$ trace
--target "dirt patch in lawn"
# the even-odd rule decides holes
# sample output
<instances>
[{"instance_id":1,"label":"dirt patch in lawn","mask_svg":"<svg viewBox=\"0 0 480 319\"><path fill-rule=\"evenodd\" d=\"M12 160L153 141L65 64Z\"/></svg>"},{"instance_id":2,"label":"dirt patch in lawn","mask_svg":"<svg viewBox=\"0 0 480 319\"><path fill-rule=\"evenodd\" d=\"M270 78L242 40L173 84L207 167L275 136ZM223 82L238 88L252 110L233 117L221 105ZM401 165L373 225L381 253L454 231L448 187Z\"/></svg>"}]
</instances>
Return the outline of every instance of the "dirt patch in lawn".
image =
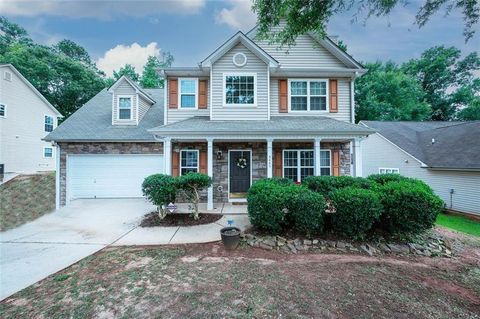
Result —
<instances>
[{"instance_id":1,"label":"dirt patch in lawn","mask_svg":"<svg viewBox=\"0 0 480 319\"><path fill-rule=\"evenodd\" d=\"M0 317L5 318L124 318L280 318L478 318L480 306L480 261L456 257L452 259L404 256L369 256L349 253L339 254L303 253L296 255L243 246L232 252L225 251L221 243L197 244L198 245L127 247L108 248L16 294L0 303Z\"/></svg>"},{"instance_id":2,"label":"dirt patch in lawn","mask_svg":"<svg viewBox=\"0 0 480 319\"><path fill-rule=\"evenodd\" d=\"M168 214L164 219L160 219L157 212L152 212L145 215L140 225L142 227L149 227L162 226L166 227L175 226L191 226L207 224L213 223L221 219L224 216L220 214L199 214L199 219L195 220L190 214Z\"/></svg>"},{"instance_id":3,"label":"dirt patch in lawn","mask_svg":"<svg viewBox=\"0 0 480 319\"><path fill-rule=\"evenodd\" d=\"M33 220L43 215L52 211L55 207L55 173L48 173L46 174L22 175L17 177L0 186L0 231L2 231L16 227Z\"/></svg>"}]
</instances>

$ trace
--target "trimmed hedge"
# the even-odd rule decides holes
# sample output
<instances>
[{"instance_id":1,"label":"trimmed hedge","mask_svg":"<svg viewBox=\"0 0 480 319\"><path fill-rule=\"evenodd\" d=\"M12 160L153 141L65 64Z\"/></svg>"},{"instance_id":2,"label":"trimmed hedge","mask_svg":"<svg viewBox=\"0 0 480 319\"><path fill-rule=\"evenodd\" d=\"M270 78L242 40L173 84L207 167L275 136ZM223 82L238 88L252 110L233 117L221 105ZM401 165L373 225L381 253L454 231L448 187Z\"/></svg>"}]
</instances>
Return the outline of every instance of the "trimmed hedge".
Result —
<instances>
[{"instance_id":1,"label":"trimmed hedge","mask_svg":"<svg viewBox=\"0 0 480 319\"><path fill-rule=\"evenodd\" d=\"M408 180L413 180L410 178L406 177L399 174L392 173L390 174L373 174L368 176L367 179L381 185L384 185L389 182L394 182Z\"/></svg>"},{"instance_id":2,"label":"trimmed hedge","mask_svg":"<svg viewBox=\"0 0 480 319\"><path fill-rule=\"evenodd\" d=\"M342 188L349 187L353 187L365 189L370 189L374 187L375 183L367 179L359 177L343 176L310 176L305 179L303 183L306 186L311 190L319 193L327 197L331 192Z\"/></svg>"},{"instance_id":3,"label":"trimmed hedge","mask_svg":"<svg viewBox=\"0 0 480 319\"><path fill-rule=\"evenodd\" d=\"M375 191L353 187L346 187L331 192L330 198L336 210L331 216L332 231L357 239L363 239L374 224L379 218L382 213L382 206L379 195Z\"/></svg>"},{"instance_id":4,"label":"trimmed hedge","mask_svg":"<svg viewBox=\"0 0 480 319\"><path fill-rule=\"evenodd\" d=\"M155 205L159 207L165 206L170 203L174 203L176 198L177 188L177 183L174 177L168 175L160 174L149 175L143 182L142 185L142 191L144 195L150 201Z\"/></svg>"},{"instance_id":5,"label":"trimmed hedge","mask_svg":"<svg viewBox=\"0 0 480 319\"><path fill-rule=\"evenodd\" d=\"M248 192L247 198L248 204L248 212L251 224L261 229L276 234L288 229L294 229L300 233L307 235L321 232L323 228L325 201L322 195L313 192L303 186L295 184L285 179L263 179L254 183Z\"/></svg>"},{"instance_id":6,"label":"trimmed hedge","mask_svg":"<svg viewBox=\"0 0 480 319\"><path fill-rule=\"evenodd\" d=\"M379 188L382 203L384 210L380 218L379 227L392 234L399 234L418 233L430 228L434 225L437 216L442 210L443 206L443 202L438 196L434 194L430 187L421 181L412 179L405 179L398 181L391 181Z\"/></svg>"}]
</instances>

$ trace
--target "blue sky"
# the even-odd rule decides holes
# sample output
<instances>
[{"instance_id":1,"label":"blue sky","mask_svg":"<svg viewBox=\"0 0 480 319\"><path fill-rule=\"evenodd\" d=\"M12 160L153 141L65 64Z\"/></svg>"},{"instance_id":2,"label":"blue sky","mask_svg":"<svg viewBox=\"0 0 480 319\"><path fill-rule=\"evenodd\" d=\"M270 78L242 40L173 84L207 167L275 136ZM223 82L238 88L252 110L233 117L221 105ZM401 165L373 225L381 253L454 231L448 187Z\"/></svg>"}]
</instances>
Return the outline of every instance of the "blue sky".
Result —
<instances>
[{"instance_id":1,"label":"blue sky","mask_svg":"<svg viewBox=\"0 0 480 319\"><path fill-rule=\"evenodd\" d=\"M99 67L108 73L127 62L133 64L139 70L145 62L148 55L169 51L175 56L175 66L194 65L205 57L220 44L238 30L247 31L255 24L255 16L250 10L250 0L231 0L221 1L199 0L115 1L74 1L70 0L56 1L46 0L40 1L0 0L0 14L23 26L37 42L52 44L64 38L70 39L85 47L98 63ZM350 23L353 11L332 18L328 28L329 34L336 35L347 44L349 53L360 61L391 60L401 62L420 55L423 50L435 45L457 46L465 53L480 49L480 36L478 32L466 45L462 33L463 23L459 12L454 12L446 18L440 12L424 27L420 29L414 24L414 17L420 3L414 0L407 6L398 8L387 18L372 17L363 24L361 14L358 22Z\"/></svg>"}]
</instances>

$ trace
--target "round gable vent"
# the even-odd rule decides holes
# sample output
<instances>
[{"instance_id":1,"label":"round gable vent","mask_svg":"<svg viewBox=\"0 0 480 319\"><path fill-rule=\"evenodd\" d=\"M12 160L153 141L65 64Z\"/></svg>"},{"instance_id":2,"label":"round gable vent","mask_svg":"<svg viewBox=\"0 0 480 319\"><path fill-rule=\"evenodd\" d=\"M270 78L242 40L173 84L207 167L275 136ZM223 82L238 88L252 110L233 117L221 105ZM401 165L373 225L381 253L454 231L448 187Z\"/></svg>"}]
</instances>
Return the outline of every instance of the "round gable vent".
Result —
<instances>
[{"instance_id":1,"label":"round gable vent","mask_svg":"<svg viewBox=\"0 0 480 319\"><path fill-rule=\"evenodd\" d=\"M247 58L245 54L240 52L235 54L234 53L233 59L233 63L238 67L243 67L247 62Z\"/></svg>"}]
</instances>

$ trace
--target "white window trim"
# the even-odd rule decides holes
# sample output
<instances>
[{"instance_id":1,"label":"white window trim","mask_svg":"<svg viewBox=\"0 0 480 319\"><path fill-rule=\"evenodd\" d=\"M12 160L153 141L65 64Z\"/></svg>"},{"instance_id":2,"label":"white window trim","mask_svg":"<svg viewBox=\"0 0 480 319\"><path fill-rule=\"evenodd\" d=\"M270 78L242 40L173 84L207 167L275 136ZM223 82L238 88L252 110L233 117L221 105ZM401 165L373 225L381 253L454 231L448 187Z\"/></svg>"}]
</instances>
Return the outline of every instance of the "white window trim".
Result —
<instances>
[{"instance_id":1,"label":"white window trim","mask_svg":"<svg viewBox=\"0 0 480 319\"><path fill-rule=\"evenodd\" d=\"M4 74L4 80L11 82L12 80L12 72L8 71L5 71ZM8 74L9 76L6 75Z\"/></svg>"},{"instance_id":2,"label":"white window trim","mask_svg":"<svg viewBox=\"0 0 480 319\"><path fill-rule=\"evenodd\" d=\"M321 172L322 168L329 168L329 175L322 175L325 176L332 176L332 161L331 150L329 149L320 149L320 153L323 152L328 152L328 156L330 165L328 166L322 166L320 161L320 170L319 175ZM321 160L321 155L320 158Z\"/></svg>"},{"instance_id":3,"label":"white window trim","mask_svg":"<svg viewBox=\"0 0 480 319\"><path fill-rule=\"evenodd\" d=\"M54 158L55 157L54 154L54 147L49 146L47 147L43 147L43 158L46 159ZM51 149L52 151L52 156L50 157L45 156L45 150L47 149Z\"/></svg>"},{"instance_id":4,"label":"white window trim","mask_svg":"<svg viewBox=\"0 0 480 319\"><path fill-rule=\"evenodd\" d=\"M390 168L380 167L378 170L379 174L400 174L399 169L400 168ZM387 173L386 170L390 170L392 171L391 173ZM386 171L382 173L382 170ZM397 172L394 172L395 171Z\"/></svg>"},{"instance_id":5,"label":"white window trim","mask_svg":"<svg viewBox=\"0 0 480 319\"><path fill-rule=\"evenodd\" d=\"M293 78L288 80L288 112L302 113L329 113L329 79L321 78ZM307 81L307 110L291 110L291 82L298 82ZM326 82L326 110L310 110L310 82ZM318 95L313 95L316 96Z\"/></svg>"},{"instance_id":6,"label":"white window trim","mask_svg":"<svg viewBox=\"0 0 480 319\"><path fill-rule=\"evenodd\" d=\"M127 122L132 121L133 119L133 101L134 95L117 95L117 113L116 120L120 122L124 121ZM130 98L131 103L130 104L130 118L128 119L120 119L120 99L122 98Z\"/></svg>"},{"instance_id":7,"label":"white window trim","mask_svg":"<svg viewBox=\"0 0 480 319\"><path fill-rule=\"evenodd\" d=\"M229 72L227 73L222 73L223 80L222 91L222 101L223 107L243 107L241 108L256 107L257 105L257 90L258 92L257 83L257 73L253 72ZM226 101L226 77L228 76L253 76L254 80L254 103L250 104L227 104Z\"/></svg>"},{"instance_id":8,"label":"white window trim","mask_svg":"<svg viewBox=\"0 0 480 319\"><path fill-rule=\"evenodd\" d=\"M4 107L4 115L0 115L0 118L7 118L7 105L3 103L0 103L0 105L3 105Z\"/></svg>"},{"instance_id":9,"label":"white window trim","mask_svg":"<svg viewBox=\"0 0 480 319\"><path fill-rule=\"evenodd\" d=\"M300 163L301 158L300 157L300 152L305 151L310 151L314 153L314 149L283 149L282 156L282 177L285 178L285 168L296 168L297 170L297 180L293 182L301 182L301 168L313 168L314 174L315 177L315 154L313 160L313 166L301 166ZM287 152L288 151L296 151L297 153L297 165L296 167L292 166L288 166L284 165L285 163L285 152ZM320 149L320 152L325 151L323 152L328 152L330 161L330 166L320 166L320 170L322 168L329 168L330 172L329 176L331 176L332 172L331 150L329 149Z\"/></svg>"},{"instance_id":10,"label":"white window trim","mask_svg":"<svg viewBox=\"0 0 480 319\"><path fill-rule=\"evenodd\" d=\"M197 163L196 170L197 168L197 173L200 172L199 168L200 165L199 150L193 149L182 149L180 150L179 163L179 174L181 177L182 173L182 168L195 168L192 166L187 166L183 167L182 164L182 153L185 151L189 151L198 153L197 154Z\"/></svg>"},{"instance_id":11,"label":"white window trim","mask_svg":"<svg viewBox=\"0 0 480 319\"><path fill-rule=\"evenodd\" d=\"M50 115L48 114L44 114L43 119L44 120L43 123L43 129L45 133L49 133L53 131L54 129L55 131L56 125L56 121L55 116ZM46 123L45 121L45 117L49 117L52 118L53 122L52 120L52 131L46 131L45 128Z\"/></svg>"},{"instance_id":12,"label":"white window trim","mask_svg":"<svg viewBox=\"0 0 480 319\"><path fill-rule=\"evenodd\" d=\"M183 110L197 110L198 108L198 97L199 91L198 93L199 83L199 79L197 78L178 78L178 109ZM182 94L181 89L181 81L183 80L191 80L195 81L195 106L193 107L182 107L181 98ZM188 94L186 95L190 95L192 94Z\"/></svg>"}]
</instances>

